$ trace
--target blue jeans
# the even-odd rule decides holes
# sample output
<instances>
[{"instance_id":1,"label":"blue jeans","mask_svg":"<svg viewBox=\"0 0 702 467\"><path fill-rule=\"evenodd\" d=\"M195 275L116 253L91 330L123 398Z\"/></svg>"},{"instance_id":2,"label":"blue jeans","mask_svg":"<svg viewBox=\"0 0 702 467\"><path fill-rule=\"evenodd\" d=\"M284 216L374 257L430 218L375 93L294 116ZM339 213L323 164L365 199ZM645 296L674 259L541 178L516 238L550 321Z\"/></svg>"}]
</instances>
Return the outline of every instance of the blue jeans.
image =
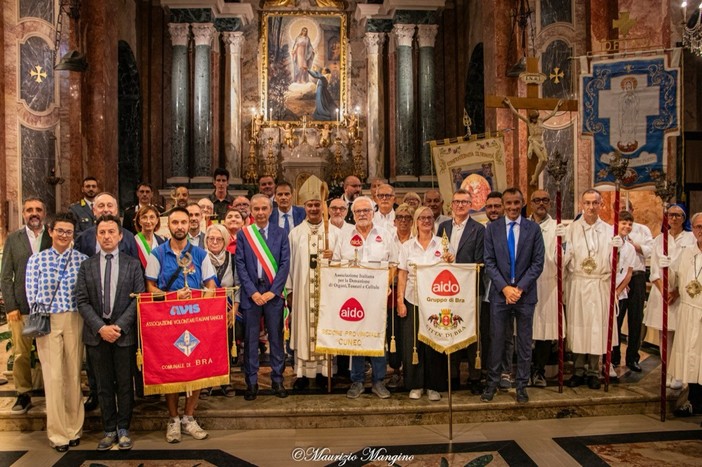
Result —
<instances>
[{"instance_id":1,"label":"blue jeans","mask_svg":"<svg viewBox=\"0 0 702 467\"><path fill-rule=\"evenodd\" d=\"M370 357L369 356L372 368L372 379L373 383L383 381L386 375L386 359L385 355L380 357ZM351 381L354 383L358 382L363 383L365 370L365 357L361 356L352 356Z\"/></svg>"}]
</instances>

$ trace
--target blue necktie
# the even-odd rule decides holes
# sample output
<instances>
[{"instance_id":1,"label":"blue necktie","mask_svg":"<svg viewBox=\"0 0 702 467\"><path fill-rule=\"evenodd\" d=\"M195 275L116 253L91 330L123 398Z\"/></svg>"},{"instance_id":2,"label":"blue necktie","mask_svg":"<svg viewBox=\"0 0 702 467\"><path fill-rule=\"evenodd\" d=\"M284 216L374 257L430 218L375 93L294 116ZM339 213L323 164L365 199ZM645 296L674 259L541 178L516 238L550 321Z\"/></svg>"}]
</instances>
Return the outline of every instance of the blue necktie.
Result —
<instances>
[{"instance_id":1,"label":"blue necktie","mask_svg":"<svg viewBox=\"0 0 702 467\"><path fill-rule=\"evenodd\" d=\"M516 260L516 244L514 232L514 228L517 222L513 221L510 223L510 227L508 235L508 245L510 260L510 272L511 282L512 286L515 283L516 267L515 268Z\"/></svg>"},{"instance_id":2,"label":"blue necktie","mask_svg":"<svg viewBox=\"0 0 702 467\"><path fill-rule=\"evenodd\" d=\"M284 214L284 228L287 234L288 233L289 235L290 230L289 217L289 213L285 213L287 214Z\"/></svg>"}]
</instances>

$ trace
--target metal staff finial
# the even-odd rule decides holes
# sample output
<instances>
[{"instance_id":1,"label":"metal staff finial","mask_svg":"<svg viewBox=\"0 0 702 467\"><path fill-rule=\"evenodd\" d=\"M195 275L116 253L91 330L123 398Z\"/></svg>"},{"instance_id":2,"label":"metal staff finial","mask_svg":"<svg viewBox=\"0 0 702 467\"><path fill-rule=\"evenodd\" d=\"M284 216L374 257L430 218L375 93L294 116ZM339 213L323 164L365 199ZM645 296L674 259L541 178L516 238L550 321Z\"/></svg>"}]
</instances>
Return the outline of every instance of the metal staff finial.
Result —
<instances>
[{"instance_id":1,"label":"metal staff finial","mask_svg":"<svg viewBox=\"0 0 702 467\"><path fill-rule=\"evenodd\" d=\"M555 150L552 157L548 160L546 168L547 173L559 184L562 180L567 174L567 168L568 162L566 158L565 160L558 150Z\"/></svg>"},{"instance_id":2,"label":"metal staff finial","mask_svg":"<svg viewBox=\"0 0 702 467\"><path fill-rule=\"evenodd\" d=\"M655 188L655 192L658 197L663 201L664 205L667 205L671 199L675 196L677 183L666 179L664 174L656 181Z\"/></svg>"},{"instance_id":3,"label":"metal staff finial","mask_svg":"<svg viewBox=\"0 0 702 467\"><path fill-rule=\"evenodd\" d=\"M615 179L617 184L620 184L626 173L629 163L629 159L623 158L619 150L615 149L613 157L610 160L608 171Z\"/></svg>"}]
</instances>

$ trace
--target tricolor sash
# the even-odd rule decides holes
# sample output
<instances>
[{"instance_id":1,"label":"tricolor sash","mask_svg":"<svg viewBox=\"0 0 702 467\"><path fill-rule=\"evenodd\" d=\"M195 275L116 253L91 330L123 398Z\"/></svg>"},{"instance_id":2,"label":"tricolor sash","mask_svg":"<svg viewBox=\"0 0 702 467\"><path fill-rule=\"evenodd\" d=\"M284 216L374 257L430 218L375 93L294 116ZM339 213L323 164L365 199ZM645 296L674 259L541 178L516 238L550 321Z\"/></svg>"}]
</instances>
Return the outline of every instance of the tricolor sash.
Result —
<instances>
[{"instance_id":1,"label":"tricolor sash","mask_svg":"<svg viewBox=\"0 0 702 467\"><path fill-rule=\"evenodd\" d=\"M246 227L243 230L244 235L261 265L263 271L266 275L270 283L272 284L278 269L278 264L261 234L258 227L254 224Z\"/></svg>"},{"instance_id":2,"label":"tricolor sash","mask_svg":"<svg viewBox=\"0 0 702 467\"><path fill-rule=\"evenodd\" d=\"M150 244L145 238L142 232L138 232L136 236L137 242L139 259L140 259L143 267L146 267L148 259L152 249Z\"/></svg>"}]
</instances>

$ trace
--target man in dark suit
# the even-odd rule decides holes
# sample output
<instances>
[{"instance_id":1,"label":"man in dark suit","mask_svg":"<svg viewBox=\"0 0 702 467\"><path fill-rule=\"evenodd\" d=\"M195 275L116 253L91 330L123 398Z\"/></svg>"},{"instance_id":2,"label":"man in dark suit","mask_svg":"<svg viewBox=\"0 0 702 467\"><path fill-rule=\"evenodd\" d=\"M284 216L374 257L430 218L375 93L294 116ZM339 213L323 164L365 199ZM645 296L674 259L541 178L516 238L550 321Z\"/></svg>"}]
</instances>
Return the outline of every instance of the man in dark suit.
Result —
<instances>
[{"instance_id":1,"label":"man in dark suit","mask_svg":"<svg viewBox=\"0 0 702 467\"><path fill-rule=\"evenodd\" d=\"M78 221L76 228L76 235L88 229L94 225L95 219L96 217L93 210L94 199L98 192L98 184L97 179L91 176L83 178L81 189L83 196L84 197L69 206L69 211L74 214Z\"/></svg>"},{"instance_id":2,"label":"man in dark suit","mask_svg":"<svg viewBox=\"0 0 702 467\"><path fill-rule=\"evenodd\" d=\"M530 376L533 317L537 296L536 282L543 269L544 261L544 243L539 225L522 217L520 213L525 201L519 188L509 188L503 192L504 217L488 225L484 239L484 258L486 271L492 282L490 293L490 323L491 345L489 363L488 384L480 399L486 402L493 399L500 379L501 369L501 357L504 351L505 335L512 312L516 318L517 332L517 402L522 403L528 402L526 387Z\"/></svg>"},{"instance_id":3,"label":"man in dark suit","mask_svg":"<svg viewBox=\"0 0 702 467\"><path fill-rule=\"evenodd\" d=\"M105 436L98 443L97 450L109 450L117 443L121 450L132 449L132 442L129 433L134 397L132 379L137 340L136 321L136 299L130 297L130 293L141 293L145 290L140 261L120 252L118 246L122 236L122 229L118 216L107 215L97 218L96 231L97 242L100 246L100 252L82 263L79 271L75 289L78 310L84 320L83 339L96 381Z\"/></svg>"},{"instance_id":4,"label":"man in dark suit","mask_svg":"<svg viewBox=\"0 0 702 467\"><path fill-rule=\"evenodd\" d=\"M106 215L110 215L118 217L119 209L118 203L115 197L111 194L107 192L102 192L94 197L93 204L93 211L96 218ZM99 252L99 245L96 241L96 227L93 226L81 233L75 241L74 248L89 257L93 256ZM98 407L97 384L93 374L91 361L87 360L87 374L90 391L89 397L85 400L85 410L90 411L94 410ZM138 249L134 235L129 231L122 229L122 237L119 243L119 251L138 260Z\"/></svg>"},{"instance_id":5,"label":"man in dark suit","mask_svg":"<svg viewBox=\"0 0 702 467\"><path fill-rule=\"evenodd\" d=\"M269 222L284 229L287 235L295 227L304 221L306 216L304 208L292 205L293 195L292 185L286 181L281 181L275 188L275 199L278 206L273 208Z\"/></svg>"},{"instance_id":6,"label":"man in dark suit","mask_svg":"<svg viewBox=\"0 0 702 467\"><path fill-rule=\"evenodd\" d=\"M240 308L245 324L245 359L244 368L246 384L245 400L253 400L257 397L259 360L258 350L261 316L264 316L269 339L272 388L274 395L283 398L288 396L283 384L284 359L285 355L283 344L283 308L284 302L283 291L288 276L290 264L290 251L288 237L283 229L268 221L273 206L269 198L263 194L255 194L251 201L255 223L240 230L237 235L236 266L242 287Z\"/></svg>"},{"instance_id":7,"label":"man in dark suit","mask_svg":"<svg viewBox=\"0 0 702 467\"><path fill-rule=\"evenodd\" d=\"M51 247L52 241L44 225L46 210L44 202L37 198L27 198L23 204L22 214L25 226L10 234L5 242L2 260L2 273L1 286L9 326L12 334L14 359L13 378L18 397L11 410L13 414L25 414L31 405L30 393L32 389L31 364L30 358L33 339L22 336L25 320L30 311L25 289L26 268L29 257L33 254Z\"/></svg>"},{"instance_id":8,"label":"man in dark suit","mask_svg":"<svg viewBox=\"0 0 702 467\"><path fill-rule=\"evenodd\" d=\"M136 194L138 201L138 203L125 209L122 227L134 234L138 233L134 224L134 218L139 209L146 206L153 205L161 214L164 210L163 207L153 202L153 188L151 184L144 182L142 182L137 185Z\"/></svg>"},{"instance_id":9,"label":"man in dark suit","mask_svg":"<svg viewBox=\"0 0 702 467\"><path fill-rule=\"evenodd\" d=\"M453 249L456 253L455 259L456 263L483 263L484 243L484 234L485 228L479 223L468 216L472 202L471 194L462 188L453 193L452 206L453 219L442 222L437 232L438 237L442 237L445 233ZM471 392L475 395L479 395L481 391L480 382L481 370L475 368L478 347L477 342L470 345L467 349L467 353L469 368L469 384ZM489 313L484 318L481 312L479 336L482 344L482 358L485 358L487 335L489 331ZM459 368L460 360L456 357L452 362L455 374L459 376Z\"/></svg>"}]
</instances>

